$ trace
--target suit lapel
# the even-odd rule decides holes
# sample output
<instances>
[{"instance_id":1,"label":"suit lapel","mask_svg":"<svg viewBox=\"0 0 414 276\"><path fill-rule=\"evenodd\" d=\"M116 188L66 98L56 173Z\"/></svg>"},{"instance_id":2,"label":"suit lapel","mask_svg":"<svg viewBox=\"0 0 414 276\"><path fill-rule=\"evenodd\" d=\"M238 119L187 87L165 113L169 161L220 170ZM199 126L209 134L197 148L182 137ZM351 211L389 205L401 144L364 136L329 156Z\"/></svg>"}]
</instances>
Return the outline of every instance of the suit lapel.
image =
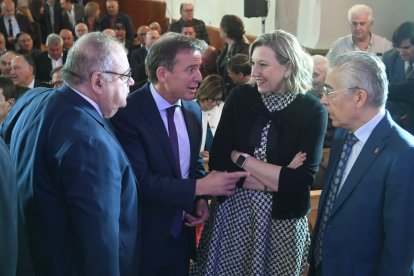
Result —
<instances>
[{"instance_id":1,"label":"suit lapel","mask_svg":"<svg viewBox=\"0 0 414 276\"><path fill-rule=\"evenodd\" d=\"M386 115L379 123L374 129L366 142L357 158L344 183L344 184L335 201L331 214L334 214L335 212L343 203L350 195L359 183L371 166L372 164L381 153L383 149L387 144L387 137L389 136L391 129L390 119L388 113Z\"/></svg>"},{"instance_id":2,"label":"suit lapel","mask_svg":"<svg viewBox=\"0 0 414 276\"><path fill-rule=\"evenodd\" d=\"M180 175L177 170L177 166L175 165L174 154L171 147L170 142L167 131L163 122L161 116L154 99L151 94L149 84L147 84L142 92L143 96L142 106L143 114L145 117L145 121L152 130L156 137L160 142L161 147L165 154L171 166L176 174L176 178Z\"/></svg>"},{"instance_id":3,"label":"suit lapel","mask_svg":"<svg viewBox=\"0 0 414 276\"><path fill-rule=\"evenodd\" d=\"M182 111L185 121L189 138L190 146L190 174L195 171L195 167L197 163L196 160L198 156L199 150L199 145L201 134L196 130L201 128L196 126L199 126L199 121L197 121L196 117L192 115L192 113L191 109L193 109L190 102L186 101L182 101ZM197 152L197 155L193 154Z\"/></svg>"}]
</instances>

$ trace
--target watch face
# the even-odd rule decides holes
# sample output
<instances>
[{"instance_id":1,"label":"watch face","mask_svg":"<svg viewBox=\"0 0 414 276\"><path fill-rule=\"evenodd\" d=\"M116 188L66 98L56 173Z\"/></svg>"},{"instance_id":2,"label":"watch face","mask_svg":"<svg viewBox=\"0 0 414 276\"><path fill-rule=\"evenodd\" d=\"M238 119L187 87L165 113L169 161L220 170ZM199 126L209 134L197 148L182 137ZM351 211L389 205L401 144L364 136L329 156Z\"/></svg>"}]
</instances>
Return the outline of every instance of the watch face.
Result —
<instances>
[{"instance_id":1,"label":"watch face","mask_svg":"<svg viewBox=\"0 0 414 276\"><path fill-rule=\"evenodd\" d=\"M241 166L239 167L243 167L243 166L247 158L245 156L241 155L240 154L236 161L236 163L235 161L236 165Z\"/></svg>"}]
</instances>

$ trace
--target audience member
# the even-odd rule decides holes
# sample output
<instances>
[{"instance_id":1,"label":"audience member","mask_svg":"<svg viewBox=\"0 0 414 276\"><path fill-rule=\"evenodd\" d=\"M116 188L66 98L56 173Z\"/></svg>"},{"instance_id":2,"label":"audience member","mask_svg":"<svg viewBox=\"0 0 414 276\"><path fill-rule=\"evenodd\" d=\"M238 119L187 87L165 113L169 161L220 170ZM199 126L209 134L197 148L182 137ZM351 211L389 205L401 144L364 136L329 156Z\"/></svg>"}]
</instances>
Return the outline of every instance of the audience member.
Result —
<instances>
[{"instance_id":1,"label":"audience member","mask_svg":"<svg viewBox=\"0 0 414 276\"><path fill-rule=\"evenodd\" d=\"M63 86L64 83L62 77L62 70L63 66L60 66L53 69L52 68L51 75L51 85L54 89L58 89Z\"/></svg>"},{"instance_id":2,"label":"audience member","mask_svg":"<svg viewBox=\"0 0 414 276\"><path fill-rule=\"evenodd\" d=\"M147 76L145 68L145 59L147 56L148 52L156 40L157 41L160 37L160 36L158 32L154 30L149 30L146 35L145 46L137 49L133 50L130 57L130 62L132 70L132 75L134 79L137 83L147 80Z\"/></svg>"},{"instance_id":3,"label":"audience member","mask_svg":"<svg viewBox=\"0 0 414 276\"><path fill-rule=\"evenodd\" d=\"M31 35L33 42L33 47L39 49L40 51L42 40L41 42L42 37L41 28L39 22L36 21L33 17L30 9L26 6L19 6L16 10L16 14L20 14L26 16L28 19L30 23L31 27L30 29ZM31 4L32 3L37 3L37 0L32 0ZM19 34L16 34L16 40L19 35ZM19 33L21 34L22 32Z\"/></svg>"},{"instance_id":4,"label":"audience member","mask_svg":"<svg viewBox=\"0 0 414 276\"><path fill-rule=\"evenodd\" d=\"M84 16L84 9L83 5L77 3L73 3L73 0L60 0L60 3L62 11L62 28L65 28L74 31L76 24L81 21Z\"/></svg>"},{"instance_id":5,"label":"audience member","mask_svg":"<svg viewBox=\"0 0 414 276\"><path fill-rule=\"evenodd\" d=\"M114 38L116 38L116 33L114 29L106 28L108 29L105 29L101 32L103 33L110 36Z\"/></svg>"},{"instance_id":6,"label":"audience member","mask_svg":"<svg viewBox=\"0 0 414 276\"><path fill-rule=\"evenodd\" d=\"M145 25L141 25L137 30L137 35L139 42L139 44L141 48L145 46L146 33L149 31L149 27Z\"/></svg>"},{"instance_id":7,"label":"audience member","mask_svg":"<svg viewBox=\"0 0 414 276\"><path fill-rule=\"evenodd\" d=\"M181 34L192 37L192 38L196 38L197 34L196 33L194 26L190 24L184 24L181 31Z\"/></svg>"},{"instance_id":8,"label":"audience member","mask_svg":"<svg viewBox=\"0 0 414 276\"><path fill-rule=\"evenodd\" d=\"M104 30L108 28L112 29L116 29L115 28L116 23L122 23L125 27L126 33L126 37L129 41L133 39L133 31L132 22L130 16L126 14L122 13L119 12L119 4L117 0L107 0L106 3L107 12L108 14L102 17L101 21L100 22L100 27L103 31Z\"/></svg>"},{"instance_id":9,"label":"audience member","mask_svg":"<svg viewBox=\"0 0 414 276\"><path fill-rule=\"evenodd\" d=\"M234 84L238 85L242 84L246 84L250 81L251 71L251 67L248 56L243 54L236 54L230 58L227 64L227 71L228 75Z\"/></svg>"},{"instance_id":10,"label":"audience member","mask_svg":"<svg viewBox=\"0 0 414 276\"><path fill-rule=\"evenodd\" d=\"M412 183L414 172L411 165L414 161L414 138L396 124L384 108L387 97L388 83L384 65L379 58L365 52L350 52L340 56L332 62L326 80L327 91L320 101L327 107L334 126L338 128L333 139L330 157L319 205L317 222L310 252L311 275L409 275L414 257L414 203L414 187Z\"/></svg>"},{"instance_id":11,"label":"audience member","mask_svg":"<svg viewBox=\"0 0 414 276\"><path fill-rule=\"evenodd\" d=\"M219 52L216 48L212 46L208 46L207 50L203 53L202 58L201 72L204 79L208 75L212 74L216 74L218 73L217 68L217 61L219 54Z\"/></svg>"},{"instance_id":12,"label":"audience member","mask_svg":"<svg viewBox=\"0 0 414 276\"><path fill-rule=\"evenodd\" d=\"M225 85L223 79L218 75L214 74L208 76L201 82L197 91L196 99L202 111L202 140L200 149L200 153L203 158L208 161L209 153L212 143L222 112L224 99L226 94L226 90Z\"/></svg>"},{"instance_id":13,"label":"audience member","mask_svg":"<svg viewBox=\"0 0 414 276\"><path fill-rule=\"evenodd\" d=\"M326 75L328 71L329 67L329 60L325 57L321 55L314 55L312 56L313 62L313 74L312 76L313 80L312 85L312 89L313 90L309 91L319 98L322 98L324 91Z\"/></svg>"},{"instance_id":14,"label":"audience member","mask_svg":"<svg viewBox=\"0 0 414 276\"><path fill-rule=\"evenodd\" d=\"M387 76L391 86L399 83L406 82L410 77L414 79L414 73L413 69L414 61L414 22L403 22L394 32L392 39L394 48L384 53L383 59L386 69ZM401 101L394 101L391 96L387 102L386 107L389 111L394 121L395 121L401 126L408 130L410 133L414 134L414 118L411 116L406 116L410 109L409 107L410 103L407 102L408 98ZM412 90L413 94L414 90Z\"/></svg>"},{"instance_id":15,"label":"audience member","mask_svg":"<svg viewBox=\"0 0 414 276\"><path fill-rule=\"evenodd\" d=\"M100 8L98 3L94 1L90 1L92 2L88 2L85 6L84 11L85 16L84 17L81 21L87 25L89 31L91 32L96 31L101 31L99 22L100 14Z\"/></svg>"},{"instance_id":16,"label":"audience member","mask_svg":"<svg viewBox=\"0 0 414 276\"><path fill-rule=\"evenodd\" d=\"M160 35L163 34L162 28L161 27L159 23L154 21L150 23L148 27L149 27L149 30L153 30L157 31Z\"/></svg>"},{"instance_id":17,"label":"audience member","mask_svg":"<svg viewBox=\"0 0 414 276\"><path fill-rule=\"evenodd\" d=\"M8 77L0 76L0 124L2 123L17 99L16 94L15 86L12 80Z\"/></svg>"},{"instance_id":18,"label":"audience member","mask_svg":"<svg viewBox=\"0 0 414 276\"><path fill-rule=\"evenodd\" d=\"M46 44L47 48L48 48L47 52L43 52L38 56L36 57L35 61L37 70L36 71L36 78L40 81L47 82L51 79L49 78L51 70L55 68L64 65L66 60L67 52L63 50L63 40L59 35L55 34L50 34L47 39Z\"/></svg>"},{"instance_id":19,"label":"audience member","mask_svg":"<svg viewBox=\"0 0 414 276\"><path fill-rule=\"evenodd\" d=\"M120 41L122 45L126 48L128 57L129 57L133 49L136 48L136 44L135 46L132 41L127 39L126 36L126 32L125 27L122 23L118 23L116 24L115 25L115 32L116 38Z\"/></svg>"},{"instance_id":20,"label":"audience member","mask_svg":"<svg viewBox=\"0 0 414 276\"><path fill-rule=\"evenodd\" d=\"M1 75L6 77L10 77L11 67L11 61L16 55L17 54L13 51L6 51L1 57Z\"/></svg>"},{"instance_id":21,"label":"audience member","mask_svg":"<svg viewBox=\"0 0 414 276\"><path fill-rule=\"evenodd\" d=\"M75 33L76 39L78 39L83 35L89 32L88 29L87 25L85 23L79 22L81 23L76 24L75 29Z\"/></svg>"},{"instance_id":22,"label":"audience member","mask_svg":"<svg viewBox=\"0 0 414 276\"><path fill-rule=\"evenodd\" d=\"M200 108L194 100L198 85L201 81L200 66L202 52L208 47L205 42L174 33L167 33L150 47L146 62L149 76L149 83L128 97L128 106L118 112L111 121L116 134L128 157L140 182L142 205L141 237L142 235L141 255L139 267L141 275L188 275L189 259L195 247L195 225L202 223L208 218L208 207L206 199L198 197L202 195L229 195L233 193L235 184L239 178L248 175L242 172L232 173L212 172L203 178L204 170L199 153L201 138L201 115Z\"/></svg>"},{"instance_id":23,"label":"audience member","mask_svg":"<svg viewBox=\"0 0 414 276\"><path fill-rule=\"evenodd\" d=\"M30 23L28 19L25 15L19 14L15 14L15 3L11 0L4 0L1 4L2 16L0 16L0 31L6 38L6 48L10 50L14 50L16 39L16 35L22 32L29 33L32 35L34 34L31 27Z\"/></svg>"},{"instance_id":24,"label":"audience member","mask_svg":"<svg viewBox=\"0 0 414 276\"><path fill-rule=\"evenodd\" d=\"M365 51L380 56L385 52L393 47L390 42L385 38L372 33L371 30L374 20L371 8L362 4L358 4L351 7L348 11L348 19L351 30L351 34L340 38L334 42L326 56L331 62L339 55L351 51Z\"/></svg>"},{"instance_id":25,"label":"audience member","mask_svg":"<svg viewBox=\"0 0 414 276\"><path fill-rule=\"evenodd\" d=\"M74 41L74 37L72 31L68 29L62 29L59 34L63 41L62 47L64 51L68 51L73 45Z\"/></svg>"},{"instance_id":26,"label":"audience member","mask_svg":"<svg viewBox=\"0 0 414 276\"><path fill-rule=\"evenodd\" d=\"M245 33L243 21L235 15L224 15L221 20L220 25L220 37L225 41L225 47L218 58L217 63L218 68L218 72L222 77L226 84L227 91L234 87L235 85L228 76L227 67L227 62L233 55L238 54L248 54L249 44L244 41L244 33Z\"/></svg>"},{"instance_id":27,"label":"audience member","mask_svg":"<svg viewBox=\"0 0 414 276\"><path fill-rule=\"evenodd\" d=\"M56 34L60 32L62 28L62 10L60 6L60 2L56 0L46 0L44 4L44 12L43 21L41 21L42 39L42 40L44 44L46 40L48 35L52 33L56 33Z\"/></svg>"},{"instance_id":28,"label":"audience member","mask_svg":"<svg viewBox=\"0 0 414 276\"><path fill-rule=\"evenodd\" d=\"M17 41L17 45L16 45L18 49L16 52L19 54L28 55L32 56L34 58L40 54L41 54L41 52L38 48L34 48L33 45L33 41L30 35L30 34L25 33L21 33L16 37Z\"/></svg>"},{"instance_id":29,"label":"audience member","mask_svg":"<svg viewBox=\"0 0 414 276\"><path fill-rule=\"evenodd\" d=\"M18 203L17 205L18 198L16 180L16 173L14 164L11 159L9 151L3 140L0 137L0 219L0 248L1 246L0 255L0 275L16 275L18 256ZM1 102L1 94L0 92L0 102ZM5 77L0 77L2 80ZM1 83L0 79L0 87Z\"/></svg>"},{"instance_id":30,"label":"audience member","mask_svg":"<svg viewBox=\"0 0 414 276\"><path fill-rule=\"evenodd\" d=\"M27 236L36 275L138 275L139 226L140 222L137 185L133 170L130 166L126 156L105 119L114 115L118 109L125 106L129 87L134 81L128 76L116 72L127 72L129 67L126 54L122 46L116 40L98 32L94 32L81 37L70 50L68 60L63 69L63 79L67 85L56 91L44 88L32 90L23 95L10 112L3 125L2 136L10 145L13 161L17 166L18 183L23 227Z\"/></svg>"},{"instance_id":31,"label":"audience member","mask_svg":"<svg viewBox=\"0 0 414 276\"><path fill-rule=\"evenodd\" d=\"M37 49L41 49L42 42L43 43L44 43L46 38L43 34L42 25L45 19L44 16L45 11L44 10L44 0L31 0L31 1L28 5L28 9L27 16L29 17L29 21L31 20L30 17L33 19L34 23L32 23L32 25L35 29L37 40L34 46L39 48Z\"/></svg>"},{"instance_id":32,"label":"audience member","mask_svg":"<svg viewBox=\"0 0 414 276\"><path fill-rule=\"evenodd\" d=\"M306 262L310 242L307 215L310 205L310 196L309 187L312 183L322 157L323 136L326 130L327 114L325 109L316 98L306 93L311 88L312 74L312 61L294 36L286 32L280 30L259 36L250 47L249 57L252 65L251 74L255 84L237 86L226 99L219 125L214 137L209 164L210 169L230 172L244 170L250 173L246 178L240 181L236 193L221 203L214 198L211 207L211 215L204 227L193 269L194 275L302 275Z\"/></svg>"},{"instance_id":33,"label":"audience member","mask_svg":"<svg viewBox=\"0 0 414 276\"><path fill-rule=\"evenodd\" d=\"M0 56L6 52L7 51L6 46L6 41L4 36L3 33L0 32Z\"/></svg>"},{"instance_id":34,"label":"audience member","mask_svg":"<svg viewBox=\"0 0 414 276\"><path fill-rule=\"evenodd\" d=\"M35 87L44 87L45 83L35 80L35 75L36 69L34 61L32 56L27 55L17 55L12 59L11 64L11 78L15 85L19 84L27 87L31 89Z\"/></svg>"},{"instance_id":35,"label":"audience member","mask_svg":"<svg viewBox=\"0 0 414 276\"><path fill-rule=\"evenodd\" d=\"M181 17L178 21L171 23L168 27L168 31L174 32L181 33L184 25L189 25L193 26L196 34L196 38L203 40L209 44L209 39L205 23L201 20L193 18L194 10L193 4L189 3L181 3L180 7L180 11Z\"/></svg>"}]
</instances>

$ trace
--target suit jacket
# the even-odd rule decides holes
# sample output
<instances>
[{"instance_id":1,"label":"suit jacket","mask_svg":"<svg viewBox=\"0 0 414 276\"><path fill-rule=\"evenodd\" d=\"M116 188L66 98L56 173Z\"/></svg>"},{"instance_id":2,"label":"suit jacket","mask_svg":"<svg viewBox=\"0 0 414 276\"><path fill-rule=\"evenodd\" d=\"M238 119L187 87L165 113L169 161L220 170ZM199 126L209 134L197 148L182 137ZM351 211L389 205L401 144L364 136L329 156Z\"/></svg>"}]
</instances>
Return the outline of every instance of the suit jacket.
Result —
<instances>
[{"instance_id":1,"label":"suit jacket","mask_svg":"<svg viewBox=\"0 0 414 276\"><path fill-rule=\"evenodd\" d=\"M414 171L411 166L414 162L414 138L395 123L387 112L385 116L374 129L362 149L347 177L342 188L335 201L323 235L322 271L323 275L370 275L374 276L389 275L408 275L413 262L414 254ZM315 234L319 231L321 216L327 199L327 195L339 160L347 133L344 129L338 129L333 140L330 157L322 193L319 204L317 221L315 227ZM313 238L310 251L311 268L313 268L313 255L315 242Z\"/></svg>"},{"instance_id":2,"label":"suit jacket","mask_svg":"<svg viewBox=\"0 0 414 276\"><path fill-rule=\"evenodd\" d=\"M74 27L76 26L72 26L72 24L67 11L68 10L62 9L62 28L65 28L73 31L74 33ZM81 21L84 16L84 6L80 4L74 3L73 2L74 7L75 19L75 24Z\"/></svg>"},{"instance_id":3,"label":"suit jacket","mask_svg":"<svg viewBox=\"0 0 414 276\"><path fill-rule=\"evenodd\" d=\"M40 54L34 58L35 63L36 67L36 79L40 81L48 82L51 78L50 75L52 68L52 62L50 58L48 56L48 52L46 51ZM66 60L67 55L67 51L63 51L62 63L64 64Z\"/></svg>"},{"instance_id":4,"label":"suit jacket","mask_svg":"<svg viewBox=\"0 0 414 276\"><path fill-rule=\"evenodd\" d=\"M21 32L29 33L31 36L33 40L34 40L38 39L33 28L28 19L25 15L17 14L15 14L15 17L18 24ZM6 40L6 48L9 50L14 50L14 44L9 43L7 39L8 35L8 30L7 32L8 27L5 26L4 21L4 16L0 16L0 32L5 36ZM14 33L14 38L17 34L18 33Z\"/></svg>"},{"instance_id":5,"label":"suit jacket","mask_svg":"<svg viewBox=\"0 0 414 276\"><path fill-rule=\"evenodd\" d=\"M204 176L204 171L199 153L201 137L201 112L199 106L193 101L182 101L182 110L188 132L191 150L190 169L189 179L181 179L175 163L167 132L158 109L150 91L148 83L140 89L130 94L128 98L128 105L119 111L111 120L114 130L132 165L139 181L142 200L142 253L140 263L140 272L144 275L154 275L156 270L160 267L166 248L166 244L170 237L170 231L172 227L174 216L180 209L190 213L194 211L195 193L195 179ZM188 237L191 248L195 249L195 228L182 227Z\"/></svg>"},{"instance_id":6,"label":"suit jacket","mask_svg":"<svg viewBox=\"0 0 414 276\"><path fill-rule=\"evenodd\" d=\"M54 20L53 29L52 26L51 16L49 7L49 3L45 2L44 7L44 14L41 18L40 22L42 35L42 41L45 43L47 36L52 33L59 33L62 28L62 12L60 4L57 0L53 6L53 14Z\"/></svg>"},{"instance_id":7,"label":"suit jacket","mask_svg":"<svg viewBox=\"0 0 414 276\"><path fill-rule=\"evenodd\" d=\"M6 120L2 130L3 137L10 142L10 149L12 157L17 166L20 206L23 225L26 229L36 275L138 275L137 269L139 242L139 229L138 196L136 179L126 156L105 120L90 103L67 86L57 90L41 88L29 91L18 100Z\"/></svg>"},{"instance_id":8,"label":"suit jacket","mask_svg":"<svg viewBox=\"0 0 414 276\"><path fill-rule=\"evenodd\" d=\"M145 46L133 50L130 54L130 63L132 67L145 62L145 59L148 53L148 51L146 47Z\"/></svg>"},{"instance_id":9,"label":"suit jacket","mask_svg":"<svg viewBox=\"0 0 414 276\"><path fill-rule=\"evenodd\" d=\"M0 137L0 218L0 275L14 275L16 274L18 250L17 224L18 212L18 206L16 203L18 200L17 194L16 175L15 168L10 157L9 150L2 139Z\"/></svg>"},{"instance_id":10,"label":"suit jacket","mask_svg":"<svg viewBox=\"0 0 414 276\"><path fill-rule=\"evenodd\" d=\"M115 23L122 23L125 27L126 35L126 39L130 40L132 41L134 37L134 32L131 18L130 16L123 13L120 13L116 15ZM111 26L111 20L112 16L110 15L106 15L101 18L100 25L101 31L106 29L108 28L113 29L114 27L115 26Z\"/></svg>"},{"instance_id":11,"label":"suit jacket","mask_svg":"<svg viewBox=\"0 0 414 276\"><path fill-rule=\"evenodd\" d=\"M405 72L404 62L401 58L399 53L397 49L392 49L384 53L383 57L383 61L386 67L386 71L388 79L390 83L406 81Z\"/></svg>"}]
</instances>

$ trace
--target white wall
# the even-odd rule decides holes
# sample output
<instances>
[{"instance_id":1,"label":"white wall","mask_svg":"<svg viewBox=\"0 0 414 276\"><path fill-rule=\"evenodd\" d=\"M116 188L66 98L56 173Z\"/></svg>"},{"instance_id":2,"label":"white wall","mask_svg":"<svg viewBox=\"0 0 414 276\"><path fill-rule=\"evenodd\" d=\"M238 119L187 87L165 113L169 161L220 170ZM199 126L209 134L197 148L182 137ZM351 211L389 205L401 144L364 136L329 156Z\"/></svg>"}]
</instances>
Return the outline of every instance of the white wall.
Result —
<instances>
[{"instance_id":1,"label":"white wall","mask_svg":"<svg viewBox=\"0 0 414 276\"><path fill-rule=\"evenodd\" d=\"M373 32L391 39L392 34L396 27L405 21L414 21L414 0L363 0L359 1L351 0L269 0L269 10L265 28L266 32L280 28L290 32L296 35L303 46L318 48L329 48L333 41L339 37L349 33L349 26L347 20L347 11L352 5L360 3L368 5L373 9L374 17L374 21ZM253 35L257 35L261 34L262 26L260 18L244 18L244 0L189 0L194 4L195 12L194 16L199 19L203 20L206 24L218 27L222 16L225 14L234 14L242 18L245 25L246 32ZM179 9L180 4L184 0L164 0L167 4L167 17L172 11L172 17L176 19L180 18Z\"/></svg>"}]
</instances>

